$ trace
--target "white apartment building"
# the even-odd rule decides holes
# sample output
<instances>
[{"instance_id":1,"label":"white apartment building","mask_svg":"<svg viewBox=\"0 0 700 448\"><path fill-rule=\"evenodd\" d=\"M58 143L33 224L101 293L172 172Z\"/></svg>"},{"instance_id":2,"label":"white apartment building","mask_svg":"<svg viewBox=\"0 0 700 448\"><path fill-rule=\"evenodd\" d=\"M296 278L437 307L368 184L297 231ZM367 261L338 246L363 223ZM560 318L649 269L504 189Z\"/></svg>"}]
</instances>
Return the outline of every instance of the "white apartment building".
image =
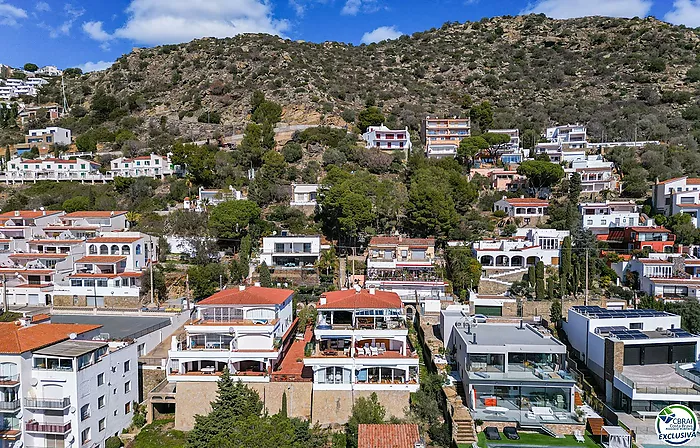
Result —
<instances>
[{"instance_id":1,"label":"white apartment building","mask_svg":"<svg viewBox=\"0 0 700 448\"><path fill-rule=\"evenodd\" d=\"M542 136L548 141L543 143L538 143L535 148L536 154L546 154L550 157L551 161L556 163L567 162L586 158L586 150L588 146L586 126L581 125L566 125L547 128L546 133Z\"/></svg>"},{"instance_id":2,"label":"white apartment building","mask_svg":"<svg viewBox=\"0 0 700 448\"><path fill-rule=\"evenodd\" d=\"M609 228L614 227L631 227L643 225L637 204L631 201L607 201L599 203L583 203L579 204L579 210L582 216L582 224L584 229L591 230L595 235L604 234L608 234Z\"/></svg>"},{"instance_id":3,"label":"white apartment building","mask_svg":"<svg viewBox=\"0 0 700 448\"><path fill-rule=\"evenodd\" d=\"M669 403L680 403L700 410L699 378L696 373L700 336L691 334L681 329L681 317L667 312L652 310L609 310L594 306L574 306L568 310L568 316L563 328L573 349L571 355L585 364L604 388L606 402L619 412L638 417L656 417L659 411Z\"/></svg>"},{"instance_id":4,"label":"white apartment building","mask_svg":"<svg viewBox=\"0 0 700 448\"><path fill-rule=\"evenodd\" d=\"M700 300L700 259L685 259L679 254L654 254L650 254L650 258L634 258L628 262L622 262L614 263L612 267L623 276L630 272L636 273L639 280L638 289L643 292L663 301L689 298Z\"/></svg>"},{"instance_id":5,"label":"white apartment building","mask_svg":"<svg viewBox=\"0 0 700 448\"><path fill-rule=\"evenodd\" d=\"M185 334L180 339L173 337L166 370L168 380L172 382L217 381L220 373L227 367L235 380L247 382L270 382L270 374L281 359L283 354L280 348L288 337L293 319L293 290L241 286L234 289L223 290L197 303L196 317L185 325Z\"/></svg>"},{"instance_id":6,"label":"white apartment building","mask_svg":"<svg viewBox=\"0 0 700 448\"><path fill-rule=\"evenodd\" d=\"M393 150L410 151L412 146L407 126L404 130L393 130L383 125L377 126L369 126L366 132L361 135L366 144L366 148L374 148L382 150L395 151Z\"/></svg>"},{"instance_id":7,"label":"white apartment building","mask_svg":"<svg viewBox=\"0 0 700 448\"><path fill-rule=\"evenodd\" d=\"M520 228L514 237L501 239L490 239L477 241L472 244L472 251L481 264L483 269L512 270L524 269L541 261L547 266L557 266L559 263L562 243L565 237L570 236L570 232L551 229L524 229Z\"/></svg>"},{"instance_id":8,"label":"white apartment building","mask_svg":"<svg viewBox=\"0 0 700 448\"><path fill-rule=\"evenodd\" d=\"M28 181L35 182L40 180L63 181L105 181L112 179L103 175L99 172L100 164L89 160L79 158L70 160L51 158L34 160L17 157L10 160L4 174L0 179L8 183L23 182Z\"/></svg>"},{"instance_id":9,"label":"white apartment building","mask_svg":"<svg viewBox=\"0 0 700 448\"><path fill-rule=\"evenodd\" d=\"M281 269L288 268L295 269L313 267L318 260L322 251L321 238L319 235L314 235L300 236L279 236L263 237L262 248L260 252L260 263L265 262L268 266Z\"/></svg>"},{"instance_id":10,"label":"white apartment building","mask_svg":"<svg viewBox=\"0 0 700 448\"><path fill-rule=\"evenodd\" d=\"M655 210L668 216L671 216L678 213L685 213L690 214L696 227L700 227L700 222L698 218L700 211L700 178L690 178L685 176L654 183L652 197L652 205Z\"/></svg>"},{"instance_id":11,"label":"white apartment building","mask_svg":"<svg viewBox=\"0 0 700 448\"><path fill-rule=\"evenodd\" d=\"M33 323L28 319L17 323L0 323L0 407L4 415L1 430L0 447L30 446L35 447L81 446L104 447L106 438L118 434L130 425L133 417L133 403L138 401L138 357L135 345L125 342L110 342L99 340L100 325Z\"/></svg>"},{"instance_id":12,"label":"white apartment building","mask_svg":"<svg viewBox=\"0 0 700 448\"><path fill-rule=\"evenodd\" d=\"M578 159L571 162L571 168L565 169L565 172L570 176L574 173L578 173L581 178L582 193L598 193L604 190L614 191L618 191L620 187L614 175L614 163L605 161L601 155L590 155L583 159Z\"/></svg>"},{"instance_id":13,"label":"white apartment building","mask_svg":"<svg viewBox=\"0 0 700 448\"><path fill-rule=\"evenodd\" d=\"M471 135L471 126L469 118L460 118L456 117L443 119L427 116L422 123L421 137L425 147L426 155L430 158L436 158L455 157L457 153L457 149L462 139Z\"/></svg>"},{"instance_id":14,"label":"white apartment building","mask_svg":"<svg viewBox=\"0 0 700 448\"><path fill-rule=\"evenodd\" d=\"M317 184L298 184L292 183L292 199L290 202L290 206L295 207L313 207L317 206L318 190L321 187Z\"/></svg>"},{"instance_id":15,"label":"white apartment building","mask_svg":"<svg viewBox=\"0 0 700 448\"><path fill-rule=\"evenodd\" d=\"M39 74L42 75L55 77L63 75L63 71L59 69L55 66L45 66L36 70L35 74Z\"/></svg>"},{"instance_id":16,"label":"white apartment building","mask_svg":"<svg viewBox=\"0 0 700 448\"><path fill-rule=\"evenodd\" d=\"M596 143L588 142L588 148L602 153L607 149L618 147L642 148L648 145L660 145L660 141L631 141L626 142L612 142Z\"/></svg>"},{"instance_id":17,"label":"white apartment building","mask_svg":"<svg viewBox=\"0 0 700 448\"><path fill-rule=\"evenodd\" d=\"M149 154L151 155L128 158L123 157L115 159L110 162L110 175L113 177L126 177L128 178L141 177L162 178L167 175L180 174L179 166L174 166L170 159L170 154L163 156L156 154Z\"/></svg>"},{"instance_id":18,"label":"white apartment building","mask_svg":"<svg viewBox=\"0 0 700 448\"><path fill-rule=\"evenodd\" d=\"M353 391L400 392L411 393L419 388L419 360L408 339L408 329L402 303L398 295L392 292L361 289L354 289L322 293L318 306L317 324L314 330L314 348L310 357L304 357L304 365L313 367L313 391L336 391L340 394Z\"/></svg>"},{"instance_id":19,"label":"white apartment building","mask_svg":"<svg viewBox=\"0 0 700 448\"><path fill-rule=\"evenodd\" d=\"M46 80L42 78L34 77L30 77L26 78L25 83L30 86L37 87L38 87L49 84L50 83Z\"/></svg>"}]
</instances>

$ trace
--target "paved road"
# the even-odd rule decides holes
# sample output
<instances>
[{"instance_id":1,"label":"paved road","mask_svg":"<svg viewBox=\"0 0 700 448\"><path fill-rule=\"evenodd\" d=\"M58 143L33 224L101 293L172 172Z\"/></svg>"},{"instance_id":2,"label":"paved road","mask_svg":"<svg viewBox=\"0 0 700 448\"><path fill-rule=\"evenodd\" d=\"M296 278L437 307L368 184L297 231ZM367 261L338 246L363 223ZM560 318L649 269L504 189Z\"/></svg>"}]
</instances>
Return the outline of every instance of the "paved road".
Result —
<instances>
[{"instance_id":1,"label":"paved road","mask_svg":"<svg viewBox=\"0 0 700 448\"><path fill-rule=\"evenodd\" d=\"M290 125L286 126L276 127L274 129L275 134L277 134L289 132L302 131L306 129L321 126L316 124L312 125L308 124L299 124L295 125ZM243 134L236 134L236 135L224 137L224 144L236 144L240 142L243 138ZM207 140L201 140L193 142L198 145L203 145L207 143ZM345 129L345 127L333 125L328 125L328 127L339 129ZM215 140L214 139L210 139L210 142Z\"/></svg>"}]
</instances>

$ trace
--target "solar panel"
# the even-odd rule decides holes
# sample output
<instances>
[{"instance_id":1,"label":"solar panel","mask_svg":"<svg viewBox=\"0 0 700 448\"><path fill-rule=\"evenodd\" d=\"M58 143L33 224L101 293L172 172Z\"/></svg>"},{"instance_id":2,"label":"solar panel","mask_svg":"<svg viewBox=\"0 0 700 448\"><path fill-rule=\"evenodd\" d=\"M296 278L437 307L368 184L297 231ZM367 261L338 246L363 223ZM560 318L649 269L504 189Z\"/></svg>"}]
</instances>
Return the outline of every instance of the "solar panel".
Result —
<instances>
[{"instance_id":1,"label":"solar panel","mask_svg":"<svg viewBox=\"0 0 700 448\"><path fill-rule=\"evenodd\" d=\"M667 330L674 335L672 336L678 338L690 337L694 337L694 335L681 328L675 328Z\"/></svg>"}]
</instances>

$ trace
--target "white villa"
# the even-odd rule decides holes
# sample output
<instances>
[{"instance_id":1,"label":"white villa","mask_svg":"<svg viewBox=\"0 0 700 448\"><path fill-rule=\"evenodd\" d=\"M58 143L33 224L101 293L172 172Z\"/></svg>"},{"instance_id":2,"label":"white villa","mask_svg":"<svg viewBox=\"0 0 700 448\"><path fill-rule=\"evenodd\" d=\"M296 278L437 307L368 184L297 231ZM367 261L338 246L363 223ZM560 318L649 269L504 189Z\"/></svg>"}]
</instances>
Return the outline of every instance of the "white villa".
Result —
<instances>
[{"instance_id":1,"label":"white villa","mask_svg":"<svg viewBox=\"0 0 700 448\"><path fill-rule=\"evenodd\" d=\"M110 175L113 177L128 177L126 178L141 177L162 178L168 175L180 174L180 167L173 165L170 159L170 154L163 156L156 154L149 154L151 155L128 158L123 157L115 159L110 162Z\"/></svg>"},{"instance_id":2,"label":"white villa","mask_svg":"<svg viewBox=\"0 0 700 448\"><path fill-rule=\"evenodd\" d=\"M290 206L295 207L315 207L317 204L317 198L319 186L318 184L292 184L293 191L292 192L292 199L290 202Z\"/></svg>"},{"instance_id":3,"label":"white villa","mask_svg":"<svg viewBox=\"0 0 700 448\"><path fill-rule=\"evenodd\" d=\"M633 201L607 201L599 203L583 203L579 204L579 209L582 216L582 224L584 229L589 229L595 234L607 234L610 227L631 227L643 225L637 204Z\"/></svg>"},{"instance_id":4,"label":"white villa","mask_svg":"<svg viewBox=\"0 0 700 448\"><path fill-rule=\"evenodd\" d=\"M515 237L509 238L477 241L472 244L472 249L475 256L480 262L484 269L512 270L521 269L541 261L548 266L557 266L560 260L561 246L564 238L570 235L570 231L560 231L552 229L536 229L519 229Z\"/></svg>"},{"instance_id":5,"label":"white villa","mask_svg":"<svg viewBox=\"0 0 700 448\"><path fill-rule=\"evenodd\" d=\"M367 148L373 148L390 151L397 150L405 150L410 151L412 146L407 126L404 130L392 130L382 124L379 126L369 126L366 132L362 136L363 140L365 140Z\"/></svg>"}]
</instances>

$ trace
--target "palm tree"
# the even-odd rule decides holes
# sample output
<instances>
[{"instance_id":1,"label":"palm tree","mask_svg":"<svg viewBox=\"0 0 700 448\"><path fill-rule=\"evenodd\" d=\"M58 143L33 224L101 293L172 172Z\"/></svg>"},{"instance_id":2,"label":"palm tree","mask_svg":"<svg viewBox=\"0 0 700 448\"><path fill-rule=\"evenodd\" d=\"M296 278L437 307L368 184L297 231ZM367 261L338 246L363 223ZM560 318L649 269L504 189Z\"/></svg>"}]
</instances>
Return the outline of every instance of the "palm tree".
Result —
<instances>
[{"instance_id":1,"label":"palm tree","mask_svg":"<svg viewBox=\"0 0 700 448\"><path fill-rule=\"evenodd\" d=\"M329 271L333 270L334 272L338 267L338 258L333 247L330 249L321 253L320 257L316 264L317 269L323 270L325 269L327 275L329 275Z\"/></svg>"}]
</instances>

